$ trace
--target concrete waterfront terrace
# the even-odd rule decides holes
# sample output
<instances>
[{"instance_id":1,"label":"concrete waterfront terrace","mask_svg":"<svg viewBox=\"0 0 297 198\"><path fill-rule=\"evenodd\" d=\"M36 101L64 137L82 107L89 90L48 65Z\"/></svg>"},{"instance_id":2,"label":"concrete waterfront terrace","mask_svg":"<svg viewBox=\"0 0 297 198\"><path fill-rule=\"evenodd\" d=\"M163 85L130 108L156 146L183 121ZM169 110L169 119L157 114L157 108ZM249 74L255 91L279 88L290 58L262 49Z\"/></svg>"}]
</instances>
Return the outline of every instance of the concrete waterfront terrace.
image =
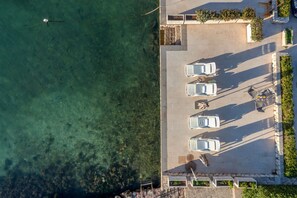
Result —
<instances>
[{"instance_id":1,"label":"concrete waterfront terrace","mask_svg":"<svg viewBox=\"0 0 297 198\"><path fill-rule=\"evenodd\" d=\"M261 43L246 44L246 24L223 24L221 25L182 25L182 44L178 46L160 46L161 75L161 120L162 130L161 134L162 142L162 165L161 170L163 174L166 170L173 173L185 172L186 155L192 154L197 167L195 172L202 175L223 174L237 175L245 174L249 175L258 174L271 175L275 169L275 148L273 107L266 109L264 113L257 112L251 98L247 92L250 86L260 89L272 87L271 58L272 53L279 50L281 41L280 34L275 34L271 32L265 32L266 37ZM198 79L184 76L184 65L198 61L204 62L217 62L218 75L214 79L218 86L218 94L214 97L188 97L185 93L185 85ZM210 166L206 168L198 159L200 153L188 151L188 140L194 136L213 137L219 137L222 143L220 152L207 156ZM202 1L164 1L160 0L161 26L166 24L166 14L175 14L194 13L195 9L205 8L209 5L213 6L216 2ZM219 115L222 121L220 129L210 129L190 130L188 126L188 117L200 113L206 115ZM231 1L227 2L217 2L217 5L229 5L229 8L242 8L247 6L256 8L259 1ZM195 101L208 99L210 107L203 111L195 109ZM257 14L263 12L262 8L258 8ZM269 24L265 23L264 28ZM277 27L275 31L280 31Z\"/></svg>"}]
</instances>

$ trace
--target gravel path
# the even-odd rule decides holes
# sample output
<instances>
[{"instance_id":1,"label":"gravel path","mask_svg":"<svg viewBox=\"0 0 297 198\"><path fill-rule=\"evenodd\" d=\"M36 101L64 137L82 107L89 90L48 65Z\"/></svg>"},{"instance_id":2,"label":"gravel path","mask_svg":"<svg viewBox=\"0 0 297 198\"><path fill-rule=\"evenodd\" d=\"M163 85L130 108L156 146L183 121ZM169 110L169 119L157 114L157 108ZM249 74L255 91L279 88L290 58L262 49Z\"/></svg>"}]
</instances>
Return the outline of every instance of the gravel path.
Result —
<instances>
[{"instance_id":1,"label":"gravel path","mask_svg":"<svg viewBox=\"0 0 297 198\"><path fill-rule=\"evenodd\" d=\"M241 198L241 191L240 189L232 188L234 189L226 188L202 188L200 189L187 189L186 192L186 197L189 198Z\"/></svg>"}]
</instances>

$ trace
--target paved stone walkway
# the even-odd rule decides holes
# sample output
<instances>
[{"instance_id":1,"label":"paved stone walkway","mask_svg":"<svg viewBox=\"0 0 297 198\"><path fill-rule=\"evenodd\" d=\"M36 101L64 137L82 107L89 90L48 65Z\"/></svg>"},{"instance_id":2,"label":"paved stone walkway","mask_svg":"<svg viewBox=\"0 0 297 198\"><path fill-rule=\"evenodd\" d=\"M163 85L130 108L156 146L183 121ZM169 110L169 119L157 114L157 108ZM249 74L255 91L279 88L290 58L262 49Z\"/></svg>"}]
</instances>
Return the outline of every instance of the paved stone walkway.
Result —
<instances>
[{"instance_id":1,"label":"paved stone walkway","mask_svg":"<svg viewBox=\"0 0 297 198\"><path fill-rule=\"evenodd\" d=\"M186 192L186 197L189 198L230 198L234 197L233 194L233 190L229 188L202 188L198 189L187 189ZM237 197L235 198L239 198L241 197Z\"/></svg>"}]
</instances>

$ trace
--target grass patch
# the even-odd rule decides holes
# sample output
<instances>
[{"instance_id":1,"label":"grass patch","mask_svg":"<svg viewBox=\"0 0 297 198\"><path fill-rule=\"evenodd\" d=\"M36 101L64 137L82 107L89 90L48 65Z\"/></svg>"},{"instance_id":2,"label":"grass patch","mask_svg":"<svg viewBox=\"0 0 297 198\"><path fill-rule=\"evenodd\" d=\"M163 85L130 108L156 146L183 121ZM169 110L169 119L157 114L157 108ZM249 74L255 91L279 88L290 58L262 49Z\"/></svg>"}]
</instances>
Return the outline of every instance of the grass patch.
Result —
<instances>
[{"instance_id":1,"label":"grass patch","mask_svg":"<svg viewBox=\"0 0 297 198\"><path fill-rule=\"evenodd\" d=\"M291 58L290 56L281 56L280 59L281 78L281 82L282 94L281 93L282 101L282 118L284 138L284 153L285 175L287 177L297 177L297 163L296 156L297 158L294 131L293 124L294 126L294 121L293 98L293 84L292 86L293 78L293 70Z\"/></svg>"},{"instance_id":2,"label":"grass patch","mask_svg":"<svg viewBox=\"0 0 297 198\"><path fill-rule=\"evenodd\" d=\"M296 186L258 186L258 188L252 189L244 189L243 194L243 198L297 198L297 190Z\"/></svg>"}]
</instances>

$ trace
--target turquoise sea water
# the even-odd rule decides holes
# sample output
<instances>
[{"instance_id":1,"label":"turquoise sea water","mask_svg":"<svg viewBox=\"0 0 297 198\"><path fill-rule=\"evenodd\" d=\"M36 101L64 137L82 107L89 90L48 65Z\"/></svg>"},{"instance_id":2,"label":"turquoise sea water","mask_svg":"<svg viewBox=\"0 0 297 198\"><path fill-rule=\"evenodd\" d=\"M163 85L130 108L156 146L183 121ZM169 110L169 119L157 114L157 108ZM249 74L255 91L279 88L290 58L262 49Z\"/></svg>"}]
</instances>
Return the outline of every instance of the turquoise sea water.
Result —
<instances>
[{"instance_id":1,"label":"turquoise sea water","mask_svg":"<svg viewBox=\"0 0 297 198\"><path fill-rule=\"evenodd\" d=\"M158 1L134 0L123 1L113 0L108 1L98 0L71 0L67 1L53 0L44 1L32 0L12 0L0 2L0 151L0 172L1 178L0 197L40 197L48 195L70 194L80 196L92 193L97 195L110 194L123 190L141 181L159 178L159 118L158 11L145 17L143 14L157 7ZM59 22L42 23L43 17Z\"/></svg>"}]
</instances>

